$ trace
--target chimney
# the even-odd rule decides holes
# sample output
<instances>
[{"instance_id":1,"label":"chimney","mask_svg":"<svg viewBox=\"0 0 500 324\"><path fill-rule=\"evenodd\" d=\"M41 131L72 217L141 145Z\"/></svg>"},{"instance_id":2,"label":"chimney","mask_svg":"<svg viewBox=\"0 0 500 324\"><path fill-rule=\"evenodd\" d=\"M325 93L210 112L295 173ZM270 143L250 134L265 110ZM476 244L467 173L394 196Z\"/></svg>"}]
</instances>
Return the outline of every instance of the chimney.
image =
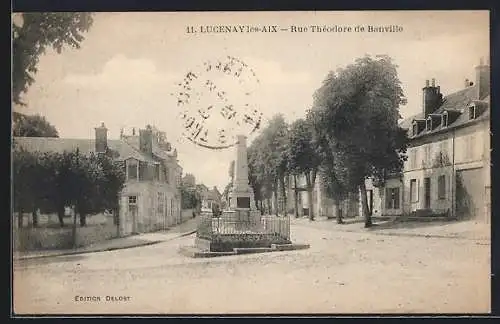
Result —
<instances>
[{"instance_id":1,"label":"chimney","mask_svg":"<svg viewBox=\"0 0 500 324\"><path fill-rule=\"evenodd\" d=\"M101 126L95 128L95 149L96 153L105 153L107 150L107 133L108 129L105 127L104 123L101 123Z\"/></svg>"},{"instance_id":2,"label":"chimney","mask_svg":"<svg viewBox=\"0 0 500 324\"><path fill-rule=\"evenodd\" d=\"M150 125L146 125L146 129L140 129L139 132L139 143L140 151L148 155L152 155L152 149L153 133L152 129Z\"/></svg>"},{"instance_id":3,"label":"chimney","mask_svg":"<svg viewBox=\"0 0 500 324\"><path fill-rule=\"evenodd\" d=\"M490 94L490 71L489 60L485 65L483 57L480 60L480 64L475 68L476 72L475 84L476 86L476 99L481 100Z\"/></svg>"},{"instance_id":4,"label":"chimney","mask_svg":"<svg viewBox=\"0 0 500 324\"><path fill-rule=\"evenodd\" d=\"M429 114L433 113L442 103L442 95L440 91L440 86L436 86L436 81L433 77L431 85L429 85L429 80L426 80L425 85L423 89L423 110L424 118L427 118Z\"/></svg>"}]
</instances>

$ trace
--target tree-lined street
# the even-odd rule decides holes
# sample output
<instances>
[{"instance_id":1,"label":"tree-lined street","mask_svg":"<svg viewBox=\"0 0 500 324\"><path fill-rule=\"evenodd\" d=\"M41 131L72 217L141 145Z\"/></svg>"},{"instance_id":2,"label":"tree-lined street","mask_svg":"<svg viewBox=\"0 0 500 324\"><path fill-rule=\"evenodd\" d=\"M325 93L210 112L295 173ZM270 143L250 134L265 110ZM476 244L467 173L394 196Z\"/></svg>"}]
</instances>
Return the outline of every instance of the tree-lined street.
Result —
<instances>
[{"instance_id":1,"label":"tree-lined street","mask_svg":"<svg viewBox=\"0 0 500 324\"><path fill-rule=\"evenodd\" d=\"M490 242L476 239L377 235L367 231L345 232L346 225L324 224L301 219L292 221L292 240L309 243L312 248L304 250L201 259L192 259L178 254L179 246L194 244L194 235L150 246L107 252L46 259L42 262L15 265L14 282L14 300L16 313L196 313L346 313L350 312L425 313L434 312L469 313L488 312L490 305ZM75 302L75 296L101 296L101 302ZM105 301L106 296L124 296L127 301Z\"/></svg>"}]
</instances>

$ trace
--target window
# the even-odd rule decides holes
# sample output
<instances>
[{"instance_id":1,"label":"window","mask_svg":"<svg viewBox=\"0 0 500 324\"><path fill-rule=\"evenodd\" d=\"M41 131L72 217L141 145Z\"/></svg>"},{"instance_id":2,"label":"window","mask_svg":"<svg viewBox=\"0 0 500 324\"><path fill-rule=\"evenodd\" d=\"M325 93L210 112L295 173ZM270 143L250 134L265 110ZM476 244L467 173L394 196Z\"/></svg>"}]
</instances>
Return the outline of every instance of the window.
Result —
<instances>
[{"instance_id":1,"label":"window","mask_svg":"<svg viewBox=\"0 0 500 324\"><path fill-rule=\"evenodd\" d=\"M448 165L449 164L448 149L448 144L446 141L442 141L439 145L439 162L440 166Z\"/></svg>"},{"instance_id":2,"label":"window","mask_svg":"<svg viewBox=\"0 0 500 324\"><path fill-rule=\"evenodd\" d=\"M416 168L416 153L417 148L413 148L411 149L410 150L410 168L412 169Z\"/></svg>"},{"instance_id":3,"label":"window","mask_svg":"<svg viewBox=\"0 0 500 324\"><path fill-rule=\"evenodd\" d=\"M410 182L410 200L412 203L417 202L418 202L418 192L417 179L411 179Z\"/></svg>"},{"instance_id":4,"label":"window","mask_svg":"<svg viewBox=\"0 0 500 324\"><path fill-rule=\"evenodd\" d=\"M428 166L430 162L431 158L431 144L427 144L424 148L424 166Z\"/></svg>"},{"instance_id":5,"label":"window","mask_svg":"<svg viewBox=\"0 0 500 324\"><path fill-rule=\"evenodd\" d=\"M130 159L132 160L127 160L127 179L130 180L137 180L138 178L138 164L136 160Z\"/></svg>"},{"instance_id":6,"label":"window","mask_svg":"<svg viewBox=\"0 0 500 324\"><path fill-rule=\"evenodd\" d=\"M164 193L162 192L158 192L157 195L157 212L160 216L161 215L164 213Z\"/></svg>"},{"instance_id":7,"label":"window","mask_svg":"<svg viewBox=\"0 0 500 324\"><path fill-rule=\"evenodd\" d=\"M465 138L465 156L466 160L471 160L474 156L474 135L470 135Z\"/></svg>"},{"instance_id":8,"label":"window","mask_svg":"<svg viewBox=\"0 0 500 324\"><path fill-rule=\"evenodd\" d=\"M448 125L448 113L444 113L442 116L442 125L443 127L447 127Z\"/></svg>"},{"instance_id":9,"label":"window","mask_svg":"<svg viewBox=\"0 0 500 324\"><path fill-rule=\"evenodd\" d=\"M164 179L166 183L169 183L170 182L169 179L170 181L169 176L170 178L169 170L168 166L165 165L163 170L164 174Z\"/></svg>"},{"instance_id":10,"label":"window","mask_svg":"<svg viewBox=\"0 0 500 324\"><path fill-rule=\"evenodd\" d=\"M128 208L129 212L135 210L137 210L137 196L128 196Z\"/></svg>"},{"instance_id":11,"label":"window","mask_svg":"<svg viewBox=\"0 0 500 324\"><path fill-rule=\"evenodd\" d=\"M426 121L426 127L427 131L430 131L432 128L432 119L429 117Z\"/></svg>"},{"instance_id":12,"label":"window","mask_svg":"<svg viewBox=\"0 0 500 324\"><path fill-rule=\"evenodd\" d=\"M399 209L399 204L400 200L399 193L399 188L387 188L386 191L386 208L389 209Z\"/></svg>"},{"instance_id":13,"label":"window","mask_svg":"<svg viewBox=\"0 0 500 324\"><path fill-rule=\"evenodd\" d=\"M446 176L444 175L442 175L438 177L438 199L445 199L446 197Z\"/></svg>"},{"instance_id":14,"label":"window","mask_svg":"<svg viewBox=\"0 0 500 324\"><path fill-rule=\"evenodd\" d=\"M469 119L471 119L471 120L476 118L475 110L475 106L471 106L470 108L469 106Z\"/></svg>"},{"instance_id":15,"label":"window","mask_svg":"<svg viewBox=\"0 0 500 324\"><path fill-rule=\"evenodd\" d=\"M154 180L159 180L160 178L160 171L161 165L159 164L155 164L154 167Z\"/></svg>"},{"instance_id":16,"label":"window","mask_svg":"<svg viewBox=\"0 0 500 324\"><path fill-rule=\"evenodd\" d=\"M446 156L448 152L447 142L446 141L442 141L441 143L440 141L439 148L442 155Z\"/></svg>"}]
</instances>

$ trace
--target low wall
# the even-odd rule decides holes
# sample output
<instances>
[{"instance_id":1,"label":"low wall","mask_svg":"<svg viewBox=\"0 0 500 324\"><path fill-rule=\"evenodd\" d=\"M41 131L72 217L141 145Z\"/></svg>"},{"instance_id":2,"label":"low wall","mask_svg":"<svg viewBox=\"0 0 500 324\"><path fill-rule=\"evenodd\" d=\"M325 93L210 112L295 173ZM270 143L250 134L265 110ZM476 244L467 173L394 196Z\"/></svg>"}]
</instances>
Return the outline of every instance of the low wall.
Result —
<instances>
[{"instance_id":1,"label":"low wall","mask_svg":"<svg viewBox=\"0 0 500 324\"><path fill-rule=\"evenodd\" d=\"M71 225L64 228L29 228L15 229L13 235L13 247L15 251L29 251L42 250L69 249L73 247L73 238ZM94 225L77 228L77 246L81 247L105 241L112 238L117 237L117 229L115 225L110 224L104 225Z\"/></svg>"}]
</instances>

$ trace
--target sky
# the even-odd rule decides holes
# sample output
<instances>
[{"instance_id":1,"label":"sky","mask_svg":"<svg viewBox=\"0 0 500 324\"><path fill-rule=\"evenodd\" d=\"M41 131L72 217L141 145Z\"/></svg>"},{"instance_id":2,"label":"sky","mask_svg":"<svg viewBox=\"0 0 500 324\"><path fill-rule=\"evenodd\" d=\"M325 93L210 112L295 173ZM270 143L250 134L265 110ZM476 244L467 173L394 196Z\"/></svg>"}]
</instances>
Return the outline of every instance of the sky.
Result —
<instances>
[{"instance_id":1,"label":"sky","mask_svg":"<svg viewBox=\"0 0 500 324\"><path fill-rule=\"evenodd\" d=\"M351 11L347 12L183 12L167 13L161 12L95 13L93 25L78 50L66 49L60 55L49 49L40 59L35 82L24 96L27 107L14 107L14 110L28 114L41 114L56 127L63 138L94 138L94 128L104 122L110 139L118 138L122 127L127 135L134 126L137 130L150 124L166 132L167 138L178 151L178 158L184 173L193 173L197 182L223 189L229 180L228 171L230 161L236 157L234 148L216 150L200 147L185 139L182 132L182 122L178 117L182 109L177 105L179 89L178 85L189 71L202 71L204 61L214 62L230 55L246 63L246 67L254 72L255 78L244 84L236 82L234 78L223 84L234 105L240 107L247 99L264 116L264 122L277 113L282 113L289 122L301 117L313 102L312 96L329 71L344 67L363 55L387 54L393 58L408 102L399 108L401 115L406 118L421 111L421 95L425 80L434 78L445 95L463 88L465 78L474 79L474 68L482 57L489 58L489 13L485 11ZM226 33L201 33L200 29L215 25L234 26L278 26L278 32ZM351 27L352 32L311 32L312 26ZM398 32L367 32L368 26L397 26L403 29ZM291 32L291 26L308 27L305 32ZM365 26L365 32L354 32L354 26ZM188 26L192 26L198 33L186 33ZM202 95L206 102L213 100L204 91ZM198 109L193 103L188 109ZM243 96L247 91L252 94L247 97Z\"/></svg>"}]
</instances>

